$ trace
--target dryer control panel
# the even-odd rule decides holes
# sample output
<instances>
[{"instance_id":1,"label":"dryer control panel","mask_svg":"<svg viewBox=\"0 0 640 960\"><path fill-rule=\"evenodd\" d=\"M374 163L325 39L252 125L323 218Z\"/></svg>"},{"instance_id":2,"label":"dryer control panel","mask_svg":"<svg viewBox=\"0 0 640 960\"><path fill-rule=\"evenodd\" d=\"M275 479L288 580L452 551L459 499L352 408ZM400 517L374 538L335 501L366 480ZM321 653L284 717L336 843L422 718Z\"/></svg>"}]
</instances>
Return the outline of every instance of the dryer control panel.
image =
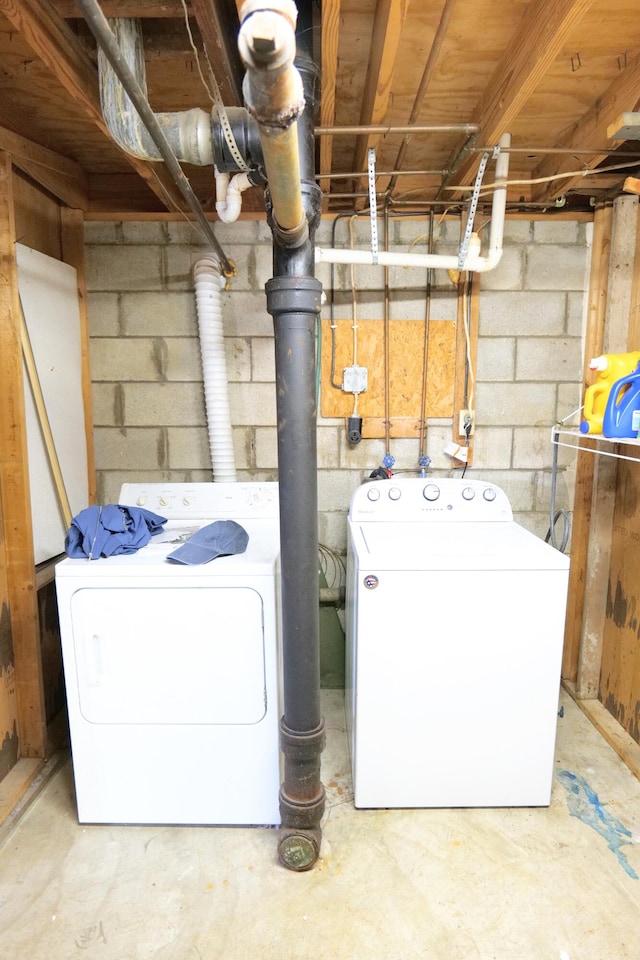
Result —
<instances>
[{"instance_id":1,"label":"dryer control panel","mask_svg":"<svg viewBox=\"0 0 640 960\"><path fill-rule=\"evenodd\" d=\"M151 483L126 483L122 485L118 503L125 505L141 507L171 519L231 518L237 520L243 518L275 519L279 516L278 482L271 482Z\"/></svg>"},{"instance_id":2,"label":"dryer control panel","mask_svg":"<svg viewBox=\"0 0 640 960\"><path fill-rule=\"evenodd\" d=\"M388 480L373 480L362 485L352 495L349 517L352 520L389 522L394 520L423 522L454 521L513 521L513 515L507 495L499 486L479 480L463 480L452 478L414 478L392 477Z\"/></svg>"}]
</instances>

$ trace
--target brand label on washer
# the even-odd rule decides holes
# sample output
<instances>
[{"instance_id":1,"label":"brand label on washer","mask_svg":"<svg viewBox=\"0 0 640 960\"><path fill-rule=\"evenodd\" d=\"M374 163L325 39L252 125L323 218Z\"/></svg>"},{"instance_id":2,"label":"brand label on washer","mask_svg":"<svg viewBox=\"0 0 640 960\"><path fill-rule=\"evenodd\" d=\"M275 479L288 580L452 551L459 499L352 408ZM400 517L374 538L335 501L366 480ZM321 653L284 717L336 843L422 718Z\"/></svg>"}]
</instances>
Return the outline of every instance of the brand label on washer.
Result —
<instances>
[{"instance_id":1,"label":"brand label on washer","mask_svg":"<svg viewBox=\"0 0 640 960\"><path fill-rule=\"evenodd\" d=\"M377 576L373 575L367 575L364 579L364 586L368 589L374 589L379 585L379 580Z\"/></svg>"}]
</instances>

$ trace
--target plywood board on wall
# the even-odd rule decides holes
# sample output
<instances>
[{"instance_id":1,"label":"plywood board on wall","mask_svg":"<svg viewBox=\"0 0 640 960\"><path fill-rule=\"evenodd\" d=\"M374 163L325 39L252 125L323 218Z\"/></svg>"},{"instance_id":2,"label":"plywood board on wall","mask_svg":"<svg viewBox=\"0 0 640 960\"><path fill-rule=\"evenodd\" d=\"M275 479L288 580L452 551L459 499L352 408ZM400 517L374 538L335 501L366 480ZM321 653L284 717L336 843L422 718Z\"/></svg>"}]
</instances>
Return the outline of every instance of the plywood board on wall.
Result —
<instances>
[{"instance_id":1,"label":"plywood board on wall","mask_svg":"<svg viewBox=\"0 0 640 960\"><path fill-rule=\"evenodd\" d=\"M411 437L419 435L425 360L425 320L394 320L389 323L389 389L388 406L392 437ZM385 397L386 375L385 322L381 319L358 319L356 363L368 369L368 389L358 396L358 415L363 417L363 437L380 437L385 435ZM425 413L427 418L446 418L452 416L455 369L456 325L454 321L430 320L427 346L427 385ZM331 385L332 334L330 320L322 322L321 413L324 418L346 418L353 413L354 396ZM334 383L342 383L344 368L354 364L353 322L349 319L336 320Z\"/></svg>"}]
</instances>

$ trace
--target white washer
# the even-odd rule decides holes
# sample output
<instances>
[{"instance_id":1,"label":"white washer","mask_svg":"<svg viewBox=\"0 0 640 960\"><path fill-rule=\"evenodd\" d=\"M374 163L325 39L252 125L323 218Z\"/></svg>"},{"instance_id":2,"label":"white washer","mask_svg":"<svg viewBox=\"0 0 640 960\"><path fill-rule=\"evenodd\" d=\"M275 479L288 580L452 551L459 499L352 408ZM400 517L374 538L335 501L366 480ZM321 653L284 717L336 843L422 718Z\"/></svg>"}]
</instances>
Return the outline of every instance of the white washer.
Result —
<instances>
[{"instance_id":1,"label":"white washer","mask_svg":"<svg viewBox=\"0 0 640 960\"><path fill-rule=\"evenodd\" d=\"M134 554L93 560L67 558L56 565L56 582L79 822L198 824L279 824L279 536L277 483L188 483L184 484L124 484L118 502L143 507L168 518L165 529L174 540L218 519L236 519L250 534L246 552L190 567L166 560L177 543L163 542L164 533Z\"/></svg>"},{"instance_id":2,"label":"white washer","mask_svg":"<svg viewBox=\"0 0 640 960\"><path fill-rule=\"evenodd\" d=\"M475 480L398 478L359 486L352 498L348 522L347 635L347 714L356 807L448 807L543 806L550 803L569 559L515 522L506 494L495 485Z\"/></svg>"}]
</instances>

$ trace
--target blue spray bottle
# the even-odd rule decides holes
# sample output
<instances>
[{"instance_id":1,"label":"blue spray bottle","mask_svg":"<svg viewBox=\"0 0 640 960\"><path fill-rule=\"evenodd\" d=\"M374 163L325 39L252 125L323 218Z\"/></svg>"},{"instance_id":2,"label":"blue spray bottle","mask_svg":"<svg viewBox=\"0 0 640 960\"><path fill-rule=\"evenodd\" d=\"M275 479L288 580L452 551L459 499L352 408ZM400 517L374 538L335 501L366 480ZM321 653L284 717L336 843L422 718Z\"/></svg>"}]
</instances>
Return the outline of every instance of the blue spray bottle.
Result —
<instances>
[{"instance_id":1,"label":"blue spray bottle","mask_svg":"<svg viewBox=\"0 0 640 960\"><path fill-rule=\"evenodd\" d=\"M603 417L603 435L608 438L637 439L640 428L640 363L634 371L622 377L612 385Z\"/></svg>"}]
</instances>

